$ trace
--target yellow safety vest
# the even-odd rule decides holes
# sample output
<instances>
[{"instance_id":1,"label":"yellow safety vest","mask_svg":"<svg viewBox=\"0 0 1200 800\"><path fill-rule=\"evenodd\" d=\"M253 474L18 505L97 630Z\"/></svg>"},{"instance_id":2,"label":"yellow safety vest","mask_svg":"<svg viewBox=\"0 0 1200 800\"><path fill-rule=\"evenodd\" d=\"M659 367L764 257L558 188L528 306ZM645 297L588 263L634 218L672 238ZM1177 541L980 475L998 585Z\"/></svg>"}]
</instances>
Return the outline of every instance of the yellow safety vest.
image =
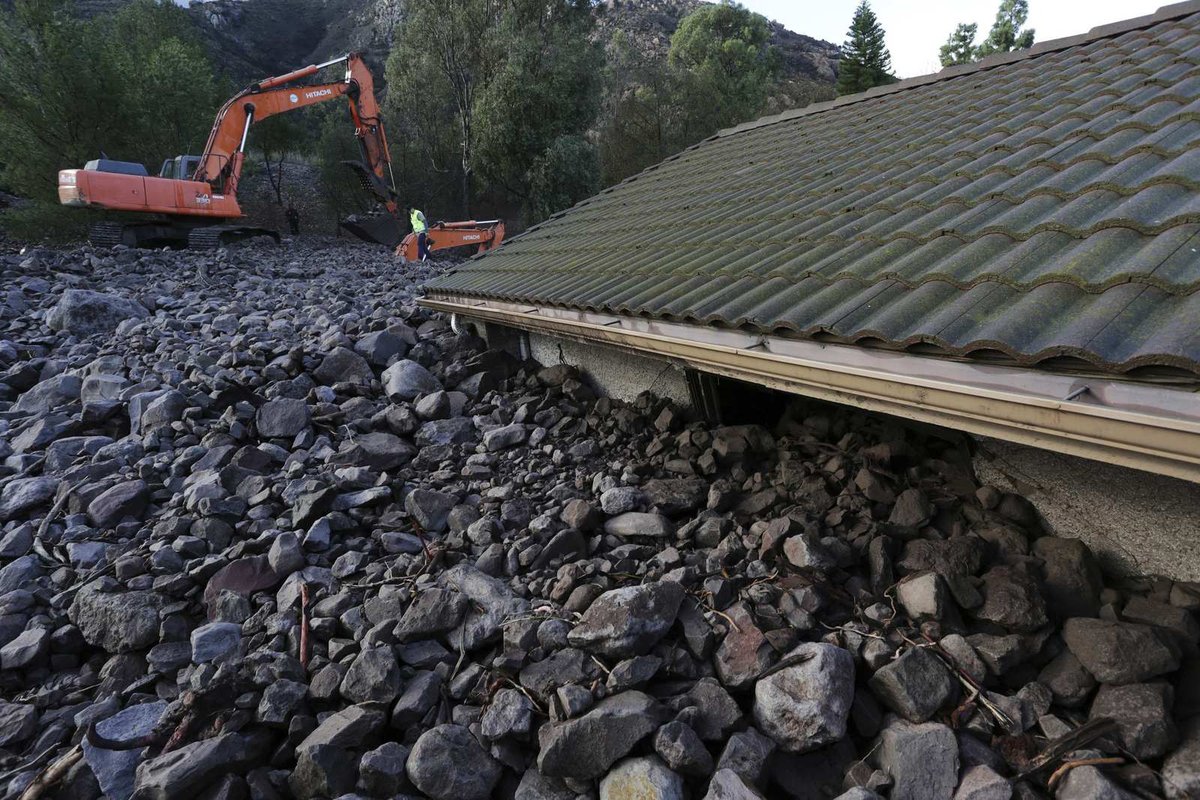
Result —
<instances>
[{"instance_id":1,"label":"yellow safety vest","mask_svg":"<svg viewBox=\"0 0 1200 800\"><path fill-rule=\"evenodd\" d=\"M410 216L410 222L413 232L419 234L425 232L427 227L423 213L416 209L412 209Z\"/></svg>"}]
</instances>

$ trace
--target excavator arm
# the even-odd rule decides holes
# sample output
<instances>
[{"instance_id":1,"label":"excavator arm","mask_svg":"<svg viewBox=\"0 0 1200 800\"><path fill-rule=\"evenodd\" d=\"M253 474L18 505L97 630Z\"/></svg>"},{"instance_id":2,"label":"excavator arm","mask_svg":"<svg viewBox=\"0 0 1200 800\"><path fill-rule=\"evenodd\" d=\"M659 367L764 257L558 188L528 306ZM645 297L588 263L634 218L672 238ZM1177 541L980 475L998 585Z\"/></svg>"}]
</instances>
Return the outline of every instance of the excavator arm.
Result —
<instances>
[{"instance_id":1,"label":"excavator arm","mask_svg":"<svg viewBox=\"0 0 1200 800\"><path fill-rule=\"evenodd\" d=\"M373 176L373 191L385 202L395 203L395 192L390 173L390 156L370 71L358 53L351 53L338 59L302 68L252 85L226 102L219 111L194 178L211 184L215 193L235 197L251 125L269 117L346 96L363 160L363 170ZM344 81L300 86L287 86L316 74L323 69L343 62L347 64Z\"/></svg>"}]
</instances>

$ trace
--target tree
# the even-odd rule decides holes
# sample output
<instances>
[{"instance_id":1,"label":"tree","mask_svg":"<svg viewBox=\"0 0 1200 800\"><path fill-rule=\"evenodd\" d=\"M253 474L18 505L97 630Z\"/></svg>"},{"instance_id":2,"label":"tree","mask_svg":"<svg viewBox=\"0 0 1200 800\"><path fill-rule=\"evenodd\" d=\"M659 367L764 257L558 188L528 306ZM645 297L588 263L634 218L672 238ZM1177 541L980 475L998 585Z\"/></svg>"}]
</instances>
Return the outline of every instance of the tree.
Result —
<instances>
[{"instance_id":1,"label":"tree","mask_svg":"<svg viewBox=\"0 0 1200 800\"><path fill-rule=\"evenodd\" d=\"M995 20L987 38L977 50L977 57L982 58L993 54L1009 52L1018 49L1025 49L1034 45L1034 29L1020 30L1027 20L1028 12L1028 0L1002 0Z\"/></svg>"},{"instance_id":2,"label":"tree","mask_svg":"<svg viewBox=\"0 0 1200 800\"><path fill-rule=\"evenodd\" d=\"M752 118L762 110L770 88L777 79L781 60L777 50L770 43L770 29L764 17L728 0L718 5L703 5L683 18L671 39L667 63L680 73L678 89L686 94L685 108L694 112L684 120L685 125L700 129L696 141L721 128Z\"/></svg>"},{"instance_id":3,"label":"tree","mask_svg":"<svg viewBox=\"0 0 1200 800\"><path fill-rule=\"evenodd\" d=\"M545 204L535 196L539 173L562 161L554 154L593 146L579 138L594 125L599 108L603 52L591 38L593 19L590 5L584 0L510 0L488 38L492 65L488 80L478 91L475 109L476 142L472 159L477 174L520 204L531 223L545 217ZM573 179L562 185L573 187L567 198L571 204L598 190L598 182L588 187Z\"/></svg>"},{"instance_id":4,"label":"tree","mask_svg":"<svg viewBox=\"0 0 1200 800\"><path fill-rule=\"evenodd\" d=\"M283 115L276 115L263 120L254 126L251 138L251 142L262 158L267 177L275 197L277 205L283 206L284 161L288 155L299 153L304 149L307 138L305 128L293 116Z\"/></svg>"},{"instance_id":5,"label":"tree","mask_svg":"<svg viewBox=\"0 0 1200 800\"><path fill-rule=\"evenodd\" d=\"M955 30L948 38L945 44L941 47L939 55L941 66L946 67L969 63L975 60L975 49L974 42L977 34L978 26L974 24L959 23Z\"/></svg>"},{"instance_id":6,"label":"tree","mask_svg":"<svg viewBox=\"0 0 1200 800\"><path fill-rule=\"evenodd\" d=\"M838 62L838 92L843 95L864 91L875 86L892 83L898 80L891 73L890 54L885 44L885 33L867 0L862 0L856 10Z\"/></svg>"},{"instance_id":7,"label":"tree","mask_svg":"<svg viewBox=\"0 0 1200 800\"><path fill-rule=\"evenodd\" d=\"M405 21L397 31L395 44L386 66L387 82L392 89L388 99L389 115L400 123L396 131L420 143L429 169L442 175L454 170L459 191L458 205L464 219L471 215L474 163L476 94L488 74L488 29L499 21L502 5L494 0L411 0L406 9ZM448 157L452 149L456 164Z\"/></svg>"}]
</instances>

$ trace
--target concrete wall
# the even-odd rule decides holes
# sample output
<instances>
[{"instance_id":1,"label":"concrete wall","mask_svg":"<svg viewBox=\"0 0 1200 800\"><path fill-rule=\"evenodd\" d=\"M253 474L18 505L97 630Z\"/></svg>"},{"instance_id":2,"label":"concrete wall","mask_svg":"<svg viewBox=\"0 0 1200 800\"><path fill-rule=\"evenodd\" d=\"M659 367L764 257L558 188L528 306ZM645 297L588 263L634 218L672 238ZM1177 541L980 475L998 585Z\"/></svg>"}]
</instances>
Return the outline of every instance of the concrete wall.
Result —
<instances>
[{"instance_id":1,"label":"concrete wall","mask_svg":"<svg viewBox=\"0 0 1200 800\"><path fill-rule=\"evenodd\" d=\"M640 392L649 390L659 397L671 399L680 406L689 406L690 399L684 371L670 362L627 353L620 350L537 334L529 334L530 355L545 366L565 363L578 367L589 377L596 388L614 398L632 402Z\"/></svg>"},{"instance_id":2,"label":"concrete wall","mask_svg":"<svg viewBox=\"0 0 1200 800\"><path fill-rule=\"evenodd\" d=\"M974 463L980 481L1022 494L1032 501L1057 534L1083 539L1101 559L1104 568L1115 573L1161 575L1178 580L1200 581L1200 485L1117 466L992 439L978 439L979 447Z\"/></svg>"}]
</instances>

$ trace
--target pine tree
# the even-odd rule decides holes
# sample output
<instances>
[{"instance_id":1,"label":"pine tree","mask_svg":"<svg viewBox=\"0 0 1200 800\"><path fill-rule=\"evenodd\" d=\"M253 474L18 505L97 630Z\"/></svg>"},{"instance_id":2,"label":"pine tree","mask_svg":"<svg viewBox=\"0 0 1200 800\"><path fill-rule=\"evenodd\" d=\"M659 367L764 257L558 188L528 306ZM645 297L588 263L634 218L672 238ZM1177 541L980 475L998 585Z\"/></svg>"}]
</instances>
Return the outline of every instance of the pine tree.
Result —
<instances>
[{"instance_id":1,"label":"pine tree","mask_svg":"<svg viewBox=\"0 0 1200 800\"><path fill-rule=\"evenodd\" d=\"M1003 53L1031 47L1034 41L1034 29L1021 31L1021 27L1025 24L1028 14L1028 0L1002 0L994 23L987 38L977 50L976 57L981 58L997 53Z\"/></svg>"},{"instance_id":2,"label":"pine tree","mask_svg":"<svg viewBox=\"0 0 1200 800\"><path fill-rule=\"evenodd\" d=\"M956 29L948 38L945 44L941 47L939 55L941 66L946 67L969 63L975 60L975 50L974 41L977 34L978 26L974 24L959 23Z\"/></svg>"},{"instance_id":3,"label":"pine tree","mask_svg":"<svg viewBox=\"0 0 1200 800\"><path fill-rule=\"evenodd\" d=\"M890 55L884 43L885 34L867 0L862 0L855 13L838 64L839 77L837 87L839 94L850 94L860 92L876 86L896 82L896 78L891 72Z\"/></svg>"}]
</instances>

